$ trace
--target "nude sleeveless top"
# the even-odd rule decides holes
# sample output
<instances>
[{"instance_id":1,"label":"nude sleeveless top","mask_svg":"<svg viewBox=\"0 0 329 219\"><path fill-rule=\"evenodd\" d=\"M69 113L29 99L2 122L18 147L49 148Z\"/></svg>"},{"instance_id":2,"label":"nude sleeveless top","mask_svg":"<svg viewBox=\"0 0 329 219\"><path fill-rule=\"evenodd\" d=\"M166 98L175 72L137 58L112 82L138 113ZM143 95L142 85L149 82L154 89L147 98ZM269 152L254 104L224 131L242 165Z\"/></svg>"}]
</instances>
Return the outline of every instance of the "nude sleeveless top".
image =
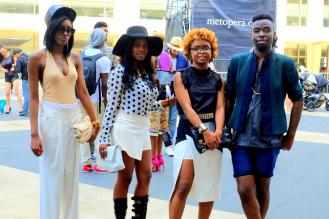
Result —
<instances>
[{"instance_id":1,"label":"nude sleeveless top","mask_svg":"<svg viewBox=\"0 0 329 219\"><path fill-rule=\"evenodd\" d=\"M56 103L65 104L70 104L76 101L75 91L75 87L77 78L77 72L75 66L72 61L70 57L67 58L67 61L69 69L69 73L65 76L59 68L55 62L51 53L47 50L46 62L43 77L42 87L43 91L43 100Z\"/></svg>"}]
</instances>

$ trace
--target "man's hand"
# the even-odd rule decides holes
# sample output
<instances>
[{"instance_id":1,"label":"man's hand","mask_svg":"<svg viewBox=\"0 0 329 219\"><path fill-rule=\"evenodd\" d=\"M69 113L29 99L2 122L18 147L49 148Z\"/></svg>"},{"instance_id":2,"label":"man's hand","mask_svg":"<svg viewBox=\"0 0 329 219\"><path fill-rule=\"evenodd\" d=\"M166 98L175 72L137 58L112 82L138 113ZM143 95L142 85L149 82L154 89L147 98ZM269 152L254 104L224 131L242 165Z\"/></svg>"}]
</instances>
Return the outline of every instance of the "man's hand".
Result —
<instances>
[{"instance_id":1,"label":"man's hand","mask_svg":"<svg viewBox=\"0 0 329 219\"><path fill-rule=\"evenodd\" d=\"M289 135L287 134L283 136L282 143L282 148L283 150L287 150L289 151L292 147L294 141L295 135Z\"/></svg>"}]
</instances>

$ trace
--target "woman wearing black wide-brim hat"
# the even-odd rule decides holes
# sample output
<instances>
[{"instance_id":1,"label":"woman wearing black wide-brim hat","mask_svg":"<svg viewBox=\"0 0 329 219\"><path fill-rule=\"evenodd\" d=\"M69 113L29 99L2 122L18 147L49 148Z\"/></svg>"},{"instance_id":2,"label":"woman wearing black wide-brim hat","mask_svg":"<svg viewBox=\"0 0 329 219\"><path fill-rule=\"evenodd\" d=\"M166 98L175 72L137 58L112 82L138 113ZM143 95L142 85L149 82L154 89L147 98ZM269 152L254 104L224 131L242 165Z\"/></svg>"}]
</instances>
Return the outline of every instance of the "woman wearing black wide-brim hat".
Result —
<instances>
[{"instance_id":1,"label":"woman wearing black wide-brim hat","mask_svg":"<svg viewBox=\"0 0 329 219\"><path fill-rule=\"evenodd\" d=\"M45 48L31 55L28 64L28 70L30 97L31 148L34 154L39 157L40 179L40 219L78 219L79 203L78 189L79 177L79 144L74 135L73 125L78 123L81 119L80 106L77 100L75 92L75 86L77 89L77 94L82 105L93 123L92 134L89 141L93 141L97 135L100 127L96 116L86 87L82 70L82 62L79 55L71 52L74 40L74 35L73 22L76 18L76 14L74 10L70 8L58 5L54 5L48 9L45 20L47 27L44 40ZM41 104L39 104L39 94L38 87L39 81L42 87L43 93Z\"/></svg>"},{"instance_id":2,"label":"woman wearing black wide-brim hat","mask_svg":"<svg viewBox=\"0 0 329 219\"><path fill-rule=\"evenodd\" d=\"M121 36L113 50L113 54L121 57L120 63L111 73L109 78L108 97L108 101L104 115L103 124L99 149L100 154L103 159L107 157L107 147L114 145L118 145L122 151L122 155L125 166L124 170L119 170L113 193L115 214L116 218L125 218L127 206L127 193L134 169L135 169L137 178L137 185L133 194L135 218L146 218L147 205L148 201L148 193L151 176L151 145L149 136L148 119L148 115L150 111L160 109L174 103L174 99L160 101L156 101L158 94L158 90L155 80L154 70L151 65L151 56L157 56L161 53L163 44L162 40L158 37L149 36L145 27L141 26L133 26L128 28L127 33Z\"/></svg>"}]
</instances>

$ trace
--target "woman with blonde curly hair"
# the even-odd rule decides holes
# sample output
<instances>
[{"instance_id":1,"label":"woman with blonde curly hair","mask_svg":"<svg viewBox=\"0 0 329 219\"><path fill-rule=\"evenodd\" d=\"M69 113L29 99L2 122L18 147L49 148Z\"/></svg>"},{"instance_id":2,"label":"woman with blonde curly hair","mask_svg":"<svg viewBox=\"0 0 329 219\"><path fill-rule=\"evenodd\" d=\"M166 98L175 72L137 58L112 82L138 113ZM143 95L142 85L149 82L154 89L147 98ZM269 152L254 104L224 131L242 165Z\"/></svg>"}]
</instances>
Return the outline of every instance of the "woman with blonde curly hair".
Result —
<instances>
[{"instance_id":1,"label":"woman with blonde curly hair","mask_svg":"<svg viewBox=\"0 0 329 219\"><path fill-rule=\"evenodd\" d=\"M220 138L224 122L224 82L220 75L212 71L209 67L209 62L213 61L216 56L218 51L217 40L213 32L205 28L196 28L191 31L185 36L183 41L184 47L184 54L190 61L192 66L181 72L176 72L174 80L174 87L177 98L177 107L180 118L177 130L176 144L174 148L174 163L173 167L174 175L174 186L169 205L169 215L170 219L182 218L187 196L193 196L199 204L199 218L205 219L210 216L214 201L219 198L220 186L220 180L222 153L218 148L221 142ZM204 139L206 150L198 150L194 142L192 130L196 129L200 137Z\"/></svg>"}]
</instances>

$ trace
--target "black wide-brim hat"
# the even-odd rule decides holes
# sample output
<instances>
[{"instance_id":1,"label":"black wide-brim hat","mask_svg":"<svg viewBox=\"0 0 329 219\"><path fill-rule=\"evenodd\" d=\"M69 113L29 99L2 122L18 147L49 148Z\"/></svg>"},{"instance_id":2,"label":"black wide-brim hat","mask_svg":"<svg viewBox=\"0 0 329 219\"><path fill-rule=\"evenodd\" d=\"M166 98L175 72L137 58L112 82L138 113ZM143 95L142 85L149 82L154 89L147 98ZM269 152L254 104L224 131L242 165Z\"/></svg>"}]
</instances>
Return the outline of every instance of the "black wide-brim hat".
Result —
<instances>
[{"instance_id":1,"label":"black wide-brim hat","mask_svg":"<svg viewBox=\"0 0 329 219\"><path fill-rule=\"evenodd\" d=\"M68 17L72 23L73 23L76 17L76 13L72 8L66 7L62 5L52 5L48 10L45 16L45 22L48 27L49 25L49 24L52 20L57 18L60 17Z\"/></svg>"},{"instance_id":2,"label":"black wide-brim hat","mask_svg":"<svg viewBox=\"0 0 329 219\"><path fill-rule=\"evenodd\" d=\"M123 57L126 52L128 48L127 47L131 41L136 39L139 38L144 38L147 40L148 44L148 53L152 56L157 56L161 54L163 47L163 42L160 37L154 36L149 36L147 31L145 27L141 26L132 26L127 29L127 30L126 34L123 34L119 39L115 45L113 49L113 54L118 56Z\"/></svg>"}]
</instances>

